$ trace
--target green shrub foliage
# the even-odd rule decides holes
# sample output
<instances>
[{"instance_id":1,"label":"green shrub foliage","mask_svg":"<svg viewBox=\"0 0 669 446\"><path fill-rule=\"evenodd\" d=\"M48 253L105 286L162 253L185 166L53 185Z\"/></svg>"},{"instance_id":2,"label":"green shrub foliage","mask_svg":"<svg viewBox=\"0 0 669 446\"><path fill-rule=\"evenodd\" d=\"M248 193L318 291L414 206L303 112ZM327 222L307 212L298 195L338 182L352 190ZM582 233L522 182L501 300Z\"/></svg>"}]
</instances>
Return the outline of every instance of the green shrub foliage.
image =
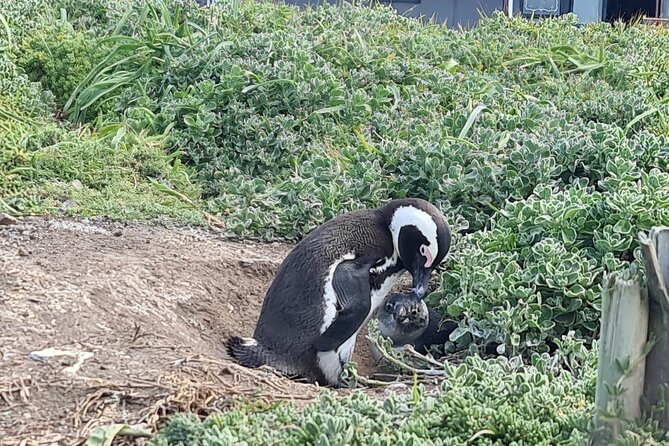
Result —
<instances>
[{"instance_id":1,"label":"green shrub foliage","mask_svg":"<svg viewBox=\"0 0 669 446\"><path fill-rule=\"evenodd\" d=\"M250 411L242 407L224 413L212 415L202 423L193 415L179 415L151 441L152 446L259 445L278 444L294 446L307 445L393 446L398 445L579 445L586 444L590 428L595 377L594 355L588 354L578 381L569 373L549 372L546 362L537 361L537 367L524 367L503 357L493 362L471 357L462 365L446 367L450 377L442 381L437 392L428 395L421 384L406 396L392 394L378 402L363 393L354 393L344 398L337 398L327 391L301 412L286 404L257 411Z\"/></svg>"},{"instance_id":2,"label":"green shrub foliage","mask_svg":"<svg viewBox=\"0 0 669 446\"><path fill-rule=\"evenodd\" d=\"M471 444L584 444L593 410L594 352L583 363L565 365L577 375L546 368L555 362L547 351L573 359L573 347L592 344L597 335L602 274L622 270L638 260L636 233L669 222L669 29L659 27L598 23L576 28L574 15L536 22L494 14L469 31L457 31L399 16L389 7L345 4L304 10L264 0L233 0L203 9L193 0L27 0L0 2L0 211L20 214L108 215L120 218L171 217L201 223L203 210L225 219L231 235L247 238L298 240L317 225L345 211L380 205L388 199L415 196L431 200L449 216L456 237L430 302L462 322L451 339L473 350L492 340L504 354L534 362L531 368L503 358L488 363L471 356L464 365L451 367L437 394L427 396L418 388L414 400L393 396L379 403L359 394L337 401L328 392L302 412L284 404L264 411L236 410L209 417L203 424L192 416L177 416L153 441L153 445L300 444L430 445ZM668 444L651 429L633 427L618 444Z\"/></svg>"},{"instance_id":3,"label":"green shrub foliage","mask_svg":"<svg viewBox=\"0 0 669 446\"><path fill-rule=\"evenodd\" d=\"M122 219L167 216L202 223L202 215L180 200L160 190L175 189L197 201L198 189L189 182L188 171L179 162L178 155L165 152L164 136L135 132L125 121L107 122L97 128L72 129L68 123L56 118L60 108L96 63L104 57L104 42L98 42L98 36L104 35L104 26L118 22L125 12L119 10L123 2L85 1L56 1L28 0L24 2L5 2L0 5L0 131L0 211L21 214L47 213L59 215L106 215ZM86 25L99 28L85 31ZM117 17L115 22L108 17Z\"/></svg>"},{"instance_id":4,"label":"green shrub foliage","mask_svg":"<svg viewBox=\"0 0 669 446\"><path fill-rule=\"evenodd\" d=\"M418 383L404 395L388 391L385 396L375 399L362 392L356 392L344 397L336 397L331 391L323 391L317 399L301 411L286 402L252 407L241 404L231 410L211 415L201 422L194 414L178 414L149 442L150 446L224 446L231 445L256 446L274 444L293 446L307 445L370 446L418 445L439 446L468 444L477 446L566 445L580 446L588 443L593 423L597 349L589 350L572 338L564 336L560 343L562 353L555 355L535 355L531 366L525 365L517 357L510 360L504 357L486 361L474 356L467 358L462 364L445 366L448 377L442 380L437 388L429 389ZM619 435L611 445L669 445L669 437L652 422L641 425L621 421ZM573 372L562 369L566 364Z\"/></svg>"},{"instance_id":5,"label":"green shrub foliage","mask_svg":"<svg viewBox=\"0 0 669 446\"><path fill-rule=\"evenodd\" d=\"M19 53L18 63L26 72L31 81L39 81L45 89L47 89L55 95L58 105L62 107L87 74L103 58L100 48L95 48L95 40L82 31L76 31L67 23L57 23L50 26L39 29L26 38Z\"/></svg>"},{"instance_id":6,"label":"green shrub foliage","mask_svg":"<svg viewBox=\"0 0 669 446\"><path fill-rule=\"evenodd\" d=\"M669 224L669 125L666 118L669 107L669 32L667 28L599 23L576 28L574 15L537 22L495 14L470 31L456 31L396 15L391 7L342 4L301 11L295 7L258 0L230 1L202 9L192 0L131 1L101 0L31 0L20 5L1 5L13 44L2 60L14 92L2 97L25 114L63 112L69 125L81 123L114 137L116 145L136 136L162 138L167 152L187 169L201 194L199 206L226 219L230 233L241 237L298 239L319 224L343 212L378 205L391 198L418 196L432 201L446 213L458 234L430 302L462 321L455 335L462 344L495 341L506 354L545 352L566 332L590 342L597 332L601 274L621 270L637 259L635 234L657 224ZM197 190L184 181L171 182L171 188Z\"/></svg>"}]
</instances>

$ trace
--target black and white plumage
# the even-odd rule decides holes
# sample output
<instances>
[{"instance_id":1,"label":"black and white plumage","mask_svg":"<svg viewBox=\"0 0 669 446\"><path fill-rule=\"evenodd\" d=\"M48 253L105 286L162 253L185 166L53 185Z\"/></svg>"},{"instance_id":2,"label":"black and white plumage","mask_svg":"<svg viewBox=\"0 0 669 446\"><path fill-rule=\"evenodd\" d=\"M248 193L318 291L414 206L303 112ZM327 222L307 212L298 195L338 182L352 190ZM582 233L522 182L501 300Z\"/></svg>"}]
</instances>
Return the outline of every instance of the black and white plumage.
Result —
<instances>
[{"instance_id":1,"label":"black and white plumage","mask_svg":"<svg viewBox=\"0 0 669 446\"><path fill-rule=\"evenodd\" d=\"M345 364L351 360L358 332L383 301L399 277L407 270L413 275L411 297L417 300L425 296L432 271L444 259L450 248L451 230L443 214L432 204L422 199L410 198L392 200L382 207L345 213L322 224L300 241L284 260L266 294L253 338L233 337L227 341L227 353L240 364L250 367L269 365L287 374L299 376L323 385L339 386L339 378Z\"/></svg>"}]
</instances>

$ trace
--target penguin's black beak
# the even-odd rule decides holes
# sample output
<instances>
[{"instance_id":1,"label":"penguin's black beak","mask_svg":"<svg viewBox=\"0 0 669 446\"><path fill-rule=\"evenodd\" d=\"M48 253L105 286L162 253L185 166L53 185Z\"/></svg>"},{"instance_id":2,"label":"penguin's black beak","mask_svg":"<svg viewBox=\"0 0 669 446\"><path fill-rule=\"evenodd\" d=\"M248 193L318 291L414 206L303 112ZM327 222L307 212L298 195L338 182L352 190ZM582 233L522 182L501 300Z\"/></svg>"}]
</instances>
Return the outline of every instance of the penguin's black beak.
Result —
<instances>
[{"instance_id":1,"label":"penguin's black beak","mask_svg":"<svg viewBox=\"0 0 669 446\"><path fill-rule=\"evenodd\" d=\"M428 290L428 285L430 278L431 274L431 270L422 266L417 266L415 270L412 273L412 284L411 297L417 300L423 299L426 295Z\"/></svg>"}]
</instances>

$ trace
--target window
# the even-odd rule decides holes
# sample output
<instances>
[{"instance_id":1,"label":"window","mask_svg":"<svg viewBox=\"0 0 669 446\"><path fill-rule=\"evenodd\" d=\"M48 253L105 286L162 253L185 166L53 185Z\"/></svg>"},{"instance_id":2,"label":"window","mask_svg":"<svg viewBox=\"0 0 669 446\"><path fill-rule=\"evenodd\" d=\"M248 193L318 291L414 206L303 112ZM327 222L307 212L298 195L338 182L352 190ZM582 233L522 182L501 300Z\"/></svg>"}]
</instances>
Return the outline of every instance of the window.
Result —
<instances>
[{"instance_id":1,"label":"window","mask_svg":"<svg viewBox=\"0 0 669 446\"><path fill-rule=\"evenodd\" d=\"M565 14L572 11L572 0L521 0L522 4L522 14L528 17L534 15L535 17L548 16L555 16Z\"/></svg>"}]
</instances>

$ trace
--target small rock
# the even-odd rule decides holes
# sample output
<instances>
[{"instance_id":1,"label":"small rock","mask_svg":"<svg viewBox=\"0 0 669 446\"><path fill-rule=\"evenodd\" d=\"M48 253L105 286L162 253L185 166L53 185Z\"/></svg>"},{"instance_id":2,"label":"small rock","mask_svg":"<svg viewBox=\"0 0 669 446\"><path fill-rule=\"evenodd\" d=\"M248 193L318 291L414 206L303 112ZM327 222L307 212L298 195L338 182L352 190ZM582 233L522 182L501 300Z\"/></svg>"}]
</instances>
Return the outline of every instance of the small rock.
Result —
<instances>
[{"instance_id":1,"label":"small rock","mask_svg":"<svg viewBox=\"0 0 669 446\"><path fill-rule=\"evenodd\" d=\"M18 219L8 214L4 213L0 213L0 225L14 225L18 224Z\"/></svg>"},{"instance_id":2,"label":"small rock","mask_svg":"<svg viewBox=\"0 0 669 446\"><path fill-rule=\"evenodd\" d=\"M71 207L72 203L69 199L65 199L61 204L59 211L62 213L64 213Z\"/></svg>"},{"instance_id":3,"label":"small rock","mask_svg":"<svg viewBox=\"0 0 669 446\"><path fill-rule=\"evenodd\" d=\"M79 190L83 189L83 185L80 180L76 179L71 182L71 187L75 189Z\"/></svg>"},{"instance_id":4,"label":"small rock","mask_svg":"<svg viewBox=\"0 0 669 446\"><path fill-rule=\"evenodd\" d=\"M123 232L119 227L112 232L113 236L118 237L120 237L123 233Z\"/></svg>"},{"instance_id":5,"label":"small rock","mask_svg":"<svg viewBox=\"0 0 669 446\"><path fill-rule=\"evenodd\" d=\"M19 248L18 253L18 255L24 257L29 255L28 251L27 251L23 248Z\"/></svg>"}]
</instances>

